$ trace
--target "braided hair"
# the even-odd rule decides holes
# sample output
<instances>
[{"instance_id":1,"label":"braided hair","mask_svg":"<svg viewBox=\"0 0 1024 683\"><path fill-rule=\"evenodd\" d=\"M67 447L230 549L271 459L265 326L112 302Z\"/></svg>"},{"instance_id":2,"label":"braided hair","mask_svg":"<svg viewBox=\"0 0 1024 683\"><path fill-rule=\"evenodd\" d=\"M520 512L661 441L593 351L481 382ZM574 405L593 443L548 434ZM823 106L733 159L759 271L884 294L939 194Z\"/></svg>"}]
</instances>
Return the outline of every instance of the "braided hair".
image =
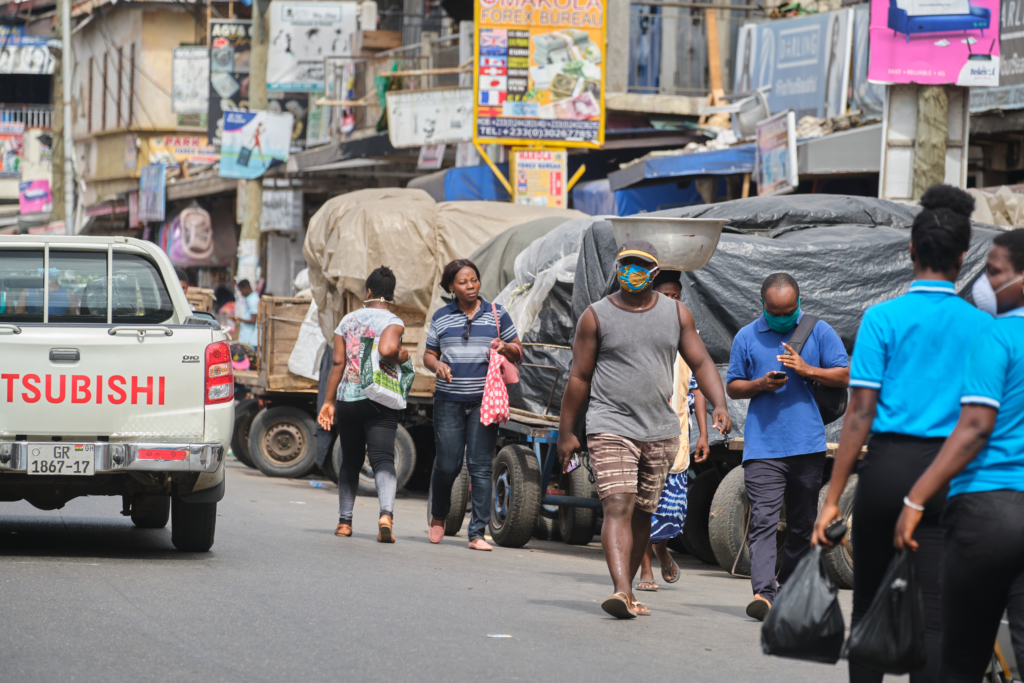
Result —
<instances>
[{"instance_id":1,"label":"braided hair","mask_svg":"<svg viewBox=\"0 0 1024 683\"><path fill-rule=\"evenodd\" d=\"M929 188L920 199L923 209L914 219L911 234L911 239L918 263L925 268L940 272L946 272L957 268L960 257L969 249L971 237L970 217L974 208L974 198L966 192L950 185L936 184Z\"/></svg>"},{"instance_id":2,"label":"braided hair","mask_svg":"<svg viewBox=\"0 0 1024 683\"><path fill-rule=\"evenodd\" d=\"M396 284L396 277L391 269L383 265L373 271L366 279L365 288L373 293L374 297L389 301L393 301Z\"/></svg>"}]
</instances>

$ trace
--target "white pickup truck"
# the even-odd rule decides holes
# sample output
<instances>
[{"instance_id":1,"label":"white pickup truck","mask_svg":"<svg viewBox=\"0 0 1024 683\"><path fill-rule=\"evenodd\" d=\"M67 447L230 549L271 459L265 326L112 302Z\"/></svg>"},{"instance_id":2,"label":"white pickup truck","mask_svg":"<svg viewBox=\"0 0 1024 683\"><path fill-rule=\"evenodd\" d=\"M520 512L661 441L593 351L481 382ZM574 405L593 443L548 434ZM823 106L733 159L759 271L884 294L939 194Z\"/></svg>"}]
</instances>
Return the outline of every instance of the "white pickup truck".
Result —
<instances>
[{"instance_id":1,"label":"white pickup truck","mask_svg":"<svg viewBox=\"0 0 1024 683\"><path fill-rule=\"evenodd\" d=\"M0 501L25 500L41 510L58 509L77 496L94 495L122 496L124 511L138 527L163 528L172 517L172 543L181 551L206 552L214 543L217 503L224 495L223 459L233 428L233 377L227 338L214 321L192 312L167 256L152 243L121 237L52 237L0 236L0 416Z\"/></svg>"}]
</instances>

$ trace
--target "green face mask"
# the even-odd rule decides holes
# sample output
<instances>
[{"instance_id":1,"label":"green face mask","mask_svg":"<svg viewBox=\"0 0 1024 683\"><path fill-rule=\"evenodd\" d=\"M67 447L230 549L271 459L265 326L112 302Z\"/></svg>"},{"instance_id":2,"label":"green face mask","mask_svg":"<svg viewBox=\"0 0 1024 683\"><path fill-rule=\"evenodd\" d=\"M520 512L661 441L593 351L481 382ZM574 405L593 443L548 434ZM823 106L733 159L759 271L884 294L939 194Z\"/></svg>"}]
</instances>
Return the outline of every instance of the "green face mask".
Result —
<instances>
[{"instance_id":1,"label":"green face mask","mask_svg":"<svg viewBox=\"0 0 1024 683\"><path fill-rule=\"evenodd\" d=\"M764 303L762 298L762 308L764 316L770 329L780 334L786 334L796 326L801 310L801 299L798 297L798 305L795 311L791 314L784 316L776 316L769 313L764 307Z\"/></svg>"}]
</instances>

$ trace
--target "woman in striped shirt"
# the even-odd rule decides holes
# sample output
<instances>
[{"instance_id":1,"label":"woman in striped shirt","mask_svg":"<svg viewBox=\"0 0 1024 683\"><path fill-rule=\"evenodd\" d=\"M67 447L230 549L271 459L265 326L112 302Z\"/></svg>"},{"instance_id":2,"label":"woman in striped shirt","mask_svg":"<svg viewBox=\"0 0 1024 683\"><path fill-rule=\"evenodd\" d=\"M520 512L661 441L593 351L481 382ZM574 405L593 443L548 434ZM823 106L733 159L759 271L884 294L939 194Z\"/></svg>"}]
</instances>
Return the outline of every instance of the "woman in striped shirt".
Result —
<instances>
[{"instance_id":1,"label":"woman in striped shirt","mask_svg":"<svg viewBox=\"0 0 1024 683\"><path fill-rule=\"evenodd\" d=\"M483 538L489 520L492 466L497 438L497 425L486 426L481 423L480 413L491 347L514 363L521 363L522 352L512 320L504 308L495 306L479 296L480 280L479 269L470 261L462 259L450 262L443 271L440 287L454 296L453 302L434 313L429 328L423 362L437 377L434 399L433 423L435 432L436 454L431 483L432 499L429 539L438 544L444 537L444 522L450 510L452 487L461 469L464 451L472 489L472 514L468 532L470 549L490 551L492 547Z\"/></svg>"}]
</instances>

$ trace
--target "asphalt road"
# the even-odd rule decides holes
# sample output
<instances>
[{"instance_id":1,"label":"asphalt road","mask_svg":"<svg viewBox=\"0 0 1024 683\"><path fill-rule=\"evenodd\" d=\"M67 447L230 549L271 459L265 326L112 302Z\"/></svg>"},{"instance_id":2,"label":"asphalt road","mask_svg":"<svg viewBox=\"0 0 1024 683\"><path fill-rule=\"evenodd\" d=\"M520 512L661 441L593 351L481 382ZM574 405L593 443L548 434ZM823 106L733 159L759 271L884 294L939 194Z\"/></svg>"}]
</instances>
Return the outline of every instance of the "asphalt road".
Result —
<instances>
[{"instance_id":1,"label":"asphalt road","mask_svg":"<svg viewBox=\"0 0 1024 683\"><path fill-rule=\"evenodd\" d=\"M534 540L524 548L481 553L467 550L465 532L432 547L426 539L426 500L401 497L396 507L396 545L376 544L376 499L358 498L352 538L335 538L337 491L311 488L308 481L272 480L231 460L228 466L227 498L220 504L216 543L209 554L183 554L172 549L169 530L140 530L120 515L119 498L76 499L59 511L39 511L25 503L3 503L0 513L0 679L11 681L430 681L533 680L556 681L846 681L846 668L778 659L761 655L758 623L743 616L750 584L681 555L682 580L647 597L652 616L623 622L606 617L598 605L611 589L599 542L580 548ZM850 593L843 590L841 597L848 622Z\"/></svg>"}]
</instances>

